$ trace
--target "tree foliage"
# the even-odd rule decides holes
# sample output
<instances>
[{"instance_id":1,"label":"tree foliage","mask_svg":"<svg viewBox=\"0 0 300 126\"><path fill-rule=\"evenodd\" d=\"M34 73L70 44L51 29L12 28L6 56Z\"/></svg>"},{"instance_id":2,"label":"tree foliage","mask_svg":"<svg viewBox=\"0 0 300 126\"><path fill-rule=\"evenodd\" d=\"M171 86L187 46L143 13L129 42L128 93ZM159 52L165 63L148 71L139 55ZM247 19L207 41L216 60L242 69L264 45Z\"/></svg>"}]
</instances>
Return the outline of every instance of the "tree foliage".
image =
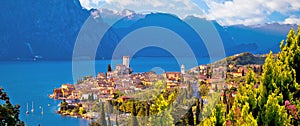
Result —
<instances>
[{"instance_id":1,"label":"tree foliage","mask_svg":"<svg viewBox=\"0 0 300 126\"><path fill-rule=\"evenodd\" d=\"M0 98L3 102L4 103L0 105L0 125L3 126L7 126L5 125L12 126L19 125L23 126L25 125L24 122L19 119L20 110L20 105L17 105L13 106L10 101L10 99L7 94L2 87L1 89L0 87ZM0 103L2 103L1 101Z\"/></svg>"},{"instance_id":2,"label":"tree foliage","mask_svg":"<svg viewBox=\"0 0 300 126\"><path fill-rule=\"evenodd\" d=\"M107 126L107 125L105 117L105 113L104 106L103 102L101 102L101 106L100 113L99 117L98 122L101 126Z\"/></svg>"},{"instance_id":3,"label":"tree foliage","mask_svg":"<svg viewBox=\"0 0 300 126\"><path fill-rule=\"evenodd\" d=\"M282 95L277 96L275 93L272 93L272 94L268 96L268 99L266 104L264 105L264 109L262 110L262 114L265 116L261 116L262 120L262 123L260 123L264 125L281 126L287 125L289 124L289 120L287 112L284 106L279 105L279 101L280 103L282 100Z\"/></svg>"},{"instance_id":4,"label":"tree foliage","mask_svg":"<svg viewBox=\"0 0 300 126\"><path fill-rule=\"evenodd\" d=\"M299 67L300 63L300 55L299 26L297 35L292 28L289 33L286 40L281 42L280 47L281 51L275 56L271 51L268 55L263 66L260 70L261 78L257 79L257 75L250 69L247 73L246 77L245 82L240 83L239 87L232 106L229 106L230 110L227 115L226 125L290 125L299 125L299 115L298 111L300 108L299 102L300 96L298 81L299 82L300 71ZM231 105L231 101L223 100L223 104ZM214 123L218 121L212 121L211 119L207 119ZM226 98L225 94L228 92L224 92L224 98ZM258 82L260 84L257 89Z\"/></svg>"},{"instance_id":5,"label":"tree foliage","mask_svg":"<svg viewBox=\"0 0 300 126\"><path fill-rule=\"evenodd\" d=\"M256 114L258 110L257 109L257 90L254 85L256 84L256 76L253 70L251 69L249 69L247 74L245 83L240 85L238 88L238 94L236 94L234 101L234 103L229 112L227 121L228 125L251 125L256 124L256 121L252 113Z\"/></svg>"},{"instance_id":6,"label":"tree foliage","mask_svg":"<svg viewBox=\"0 0 300 126\"><path fill-rule=\"evenodd\" d=\"M257 119L258 123L269 124L273 124L273 121L281 121L274 125L287 124L289 120L286 116L286 111L287 111L283 105L283 101L294 101L299 99L299 93L297 89L299 89L297 75L300 75L299 67L300 62L299 61L300 55L298 55L300 51L299 36L299 29L297 35L292 28L287 36L286 40L281 42L280 46L281 52L279 52L277 57L273 58L272 52L269 54L263 67L262 80L261 79L262 84L260 86L260 95L258 99L259 103L258 105L260 110L259 115ZM270 115L267 118L266 115ZM281 118L278 120L279 116Z\"/></svg>"}]
</instances>

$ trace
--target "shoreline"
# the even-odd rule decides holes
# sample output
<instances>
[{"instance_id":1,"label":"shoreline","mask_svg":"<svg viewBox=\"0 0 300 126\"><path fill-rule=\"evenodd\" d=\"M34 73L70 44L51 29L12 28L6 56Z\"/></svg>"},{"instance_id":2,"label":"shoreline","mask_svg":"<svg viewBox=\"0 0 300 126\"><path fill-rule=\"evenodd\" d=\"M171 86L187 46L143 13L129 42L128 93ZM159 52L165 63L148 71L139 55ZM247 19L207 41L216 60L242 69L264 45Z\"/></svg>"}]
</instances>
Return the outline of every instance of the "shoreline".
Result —
<instances>
[{"instance_id":1,"label":"shoreline","mask_svg":"<svg viewBox=\"0 0 300 126\"><path fill-rule=\"evenodd\" d=\"M176 88L185 88L190 87L184 83L191 83L190 81L194 82L195 80L204 82L204 84L208 84L209 88L208 87L209 92L214 91L222 90L226 88L236 87L236 84L226 84L224 79L225 73L222 72L225 71L228 64L223 68L224 64L213 67L211 66L214 64L200 65L195 66L188 70L185 70L185 67L182 63L181 67L181 71L171 72L165 72L162 74L157 74L153 72L148 72L130 73L131 69L128 62L124 64L124 60L122 65L116 65L116 70L112 71L110 65L108 65L108 71L105 73L98 73L98 76L95 77L91 76L87 76L78 81L75 90L75 84L62 84L60 88L56 88L53 90L54 94L49 94L48 97L52 99L64 101L64 102L69 101L70 106L73 108L65 110L62 110L65 112L59 112L60 110L56 113L64 116L68 116L76 118L80 118L90 120L96 119L95 118L84 113L89 113L85 109L91 112L91 108L88 106L92 104L88 102L91 99L99 101L120 100L125 101L135 98L128 96L124 95L115 95L116 91L120 91L129 92L135 93L147 89L155 84L154 82L163 81L163 86L166 90ZM234 66L231 66L236 68L235 71L226 72L226 76L238 77L242 77L247 69L247 65L238 65ZM233 56L239 58L244 56L240 54ZM229 59L227 58L216 61L221 62ZM243 53L241 54L246 54L245 56L251 56L253 54ZM79 107L81 107L81 112L78 111ZM257 67L255 63L253 67ZM229 68L232 64L229 64ZM78 110L74 110L75 107ZM221 85L217 85L217 83Z\"/></svg>"}]
</instances>

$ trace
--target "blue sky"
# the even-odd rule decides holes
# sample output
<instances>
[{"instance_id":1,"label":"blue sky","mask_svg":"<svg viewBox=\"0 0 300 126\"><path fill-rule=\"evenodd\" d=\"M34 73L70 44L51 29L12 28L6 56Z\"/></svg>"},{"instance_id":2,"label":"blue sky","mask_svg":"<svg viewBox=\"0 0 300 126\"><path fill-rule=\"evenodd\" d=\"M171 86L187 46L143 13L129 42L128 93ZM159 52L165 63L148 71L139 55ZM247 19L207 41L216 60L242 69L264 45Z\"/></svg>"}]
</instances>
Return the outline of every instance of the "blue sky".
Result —
<instances>
[{"instance_id":1,"label":"blue sky","mask_svg":"<svg viewBox=\"0 0 300 126\"><path fill-rule=\"evenodd\" d=\"M83 7L88 9L93 8L106 8L117 11L120 11L124 9L129 9L133 10L137 12L148 12L150 11L171 13L183 18L189 15L193 15L198 17L205 18L211 20L215 20L222 25L234 25L238 24L251 25L269 23L294 24L300 24L300 0L80 0Z\"/></svg>"}]
</instances>

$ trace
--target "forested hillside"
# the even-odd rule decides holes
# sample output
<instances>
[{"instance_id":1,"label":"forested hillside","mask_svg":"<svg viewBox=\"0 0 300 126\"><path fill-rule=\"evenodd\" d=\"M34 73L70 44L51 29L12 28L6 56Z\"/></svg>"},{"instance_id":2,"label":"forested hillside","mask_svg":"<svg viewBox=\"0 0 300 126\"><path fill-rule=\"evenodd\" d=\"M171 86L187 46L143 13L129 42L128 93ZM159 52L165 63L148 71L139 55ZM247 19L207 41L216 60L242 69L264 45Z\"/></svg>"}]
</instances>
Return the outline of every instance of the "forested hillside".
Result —
<instances>
[{"instance_id":1,"label":"forested hillside","mask_svg":"<svg viewBox=\"0 0 300 126\"><path fill-rule=\"evenodd\" d=\"M295 31L291 29L287 36L286 40L281 42L280 47L281 50L275 59L271 51L268 55L263 66L263 72L261 78L259 79L257 74L250 70L247 74L245 82L239 84L238 92L233 101L220 101L210 117L204 120L201 124L206 125L268 125L272 126L295 125L300 125L299 115L300 103L300 90L299 86L300 78L300 31Z\"/></svg>"}]
</instances>

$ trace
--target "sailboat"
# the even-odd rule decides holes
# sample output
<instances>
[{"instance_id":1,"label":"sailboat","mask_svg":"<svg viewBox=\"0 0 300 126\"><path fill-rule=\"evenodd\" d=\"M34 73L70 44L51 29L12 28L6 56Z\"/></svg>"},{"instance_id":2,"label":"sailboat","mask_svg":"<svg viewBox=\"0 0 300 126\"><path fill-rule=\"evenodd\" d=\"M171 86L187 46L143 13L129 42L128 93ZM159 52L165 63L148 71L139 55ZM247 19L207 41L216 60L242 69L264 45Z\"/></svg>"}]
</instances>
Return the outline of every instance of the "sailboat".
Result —
<instances>
[{"instance_id":1,"label":"sailboat","mask_svg":"<svg viewBox=\"0 0 300 126\"><path fill-rule=\"evenodd\" d=\"M34 112L33 101L32 102L32 107L31 112L33 113Z\"/></svg>"},{"instance_id":2,"label":"sailboat","mask_svg":"<svg viewBox=\"0 0 300 126\"><path fill-rule=\"evenodd\" d=\"M44 114L43 107L41 107L42 111L41 112L42 116Z\"/></svg>"},{"instance_id":3,"label":"sailboat","mask_svg":"<svg viewBox=\"0 0 300 126\"><path fill-rule=\"evenodd\" d=\"M28 102L27 105L26 114L29 114L28 107Z\"/></svg>"}]
</instances>

